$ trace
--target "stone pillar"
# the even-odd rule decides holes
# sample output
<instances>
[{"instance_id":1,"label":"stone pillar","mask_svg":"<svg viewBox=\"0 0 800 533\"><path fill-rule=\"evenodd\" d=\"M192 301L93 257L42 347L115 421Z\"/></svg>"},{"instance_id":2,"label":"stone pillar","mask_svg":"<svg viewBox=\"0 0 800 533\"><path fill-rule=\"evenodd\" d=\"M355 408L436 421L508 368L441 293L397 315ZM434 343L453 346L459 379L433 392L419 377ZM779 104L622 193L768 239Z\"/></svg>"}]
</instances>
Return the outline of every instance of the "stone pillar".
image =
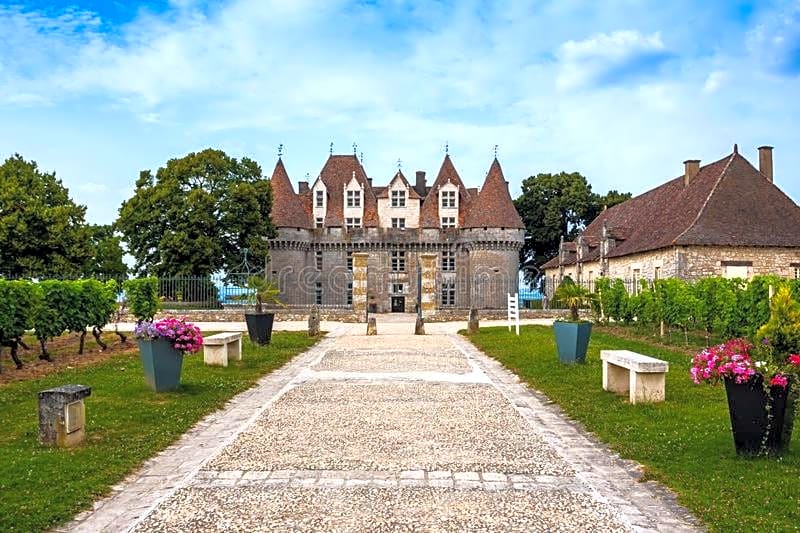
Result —
<instances>
[{"instance_id":1,"label":"stone pillar","mask_svg":"<svg viewBox=\"0 0 800 533\"><path fill-rule=\"evenodd\" d=\"M48 444L63 447L75 446L83 442L85 435L85 407L83 399L91 395L91 388L81 385L67 385L39 392L38 397L39 439L42 444Z\"/></svg>"},{"instance_id":2,"label":"stone pillar","mask_svg":"<svg viewBox=\"0 0 800 533\"><path fill-rule=\"evenodd\" d=\"M468 327L468 333L472 334L479 332L479 317L477 308L472 307L469 312Z\"/></svg>"},{"instance_id":3,"label":"stone pillar","mask_svg":"<svg viewBox=\"0 0 800 533\"><path fill-rule=\"evenodd\" d=\"M362 252L352 254L353 262L353 311L356 316L358 321L367 321L367 306L368 276L367 267L369 254Z\"/></svg>"},{"instance_id":4,"label":"stone pillar","mask_svg":"<svg viewBox=\"0 0 800 533\"><path fill-rule=\"evenodd\" d=\"M367 328L366 335L368 336L372 336L377 335L377 328L376 321L375 317L370 317L368 320L367 324Z\"/></svg>"},{"instance_id":5,"label":"stone pillar","mask_svg":"<svg viewBox=\"0 0 800 533\"><path fill-rule=\"evenodd\" d=\"M420 257L418 268L421 268L422 287L421 304L423 317L433 315L436 310L436 269L438 258L438 254L428 253L422 253Z\"/></svg>"},{"instance_id":6,"label":"stone pillar","mask_svg":"<svg viewBox=\"0 0 800 533\"><path fill-rule=\"evenodd\" d=\"M312 306L308 321L308 335L312 337L317 337L320 333L320 313L317 305Z\"/></svg>"}]
</instances>

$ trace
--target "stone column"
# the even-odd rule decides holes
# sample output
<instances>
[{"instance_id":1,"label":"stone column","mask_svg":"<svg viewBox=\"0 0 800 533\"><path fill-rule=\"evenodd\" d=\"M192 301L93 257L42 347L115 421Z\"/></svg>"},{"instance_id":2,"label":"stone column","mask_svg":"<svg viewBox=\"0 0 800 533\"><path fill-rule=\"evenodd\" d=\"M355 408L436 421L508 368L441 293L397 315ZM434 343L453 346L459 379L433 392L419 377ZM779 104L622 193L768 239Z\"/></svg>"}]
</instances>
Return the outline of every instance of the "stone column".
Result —
<instances>
[{"instance_id":1,"label":"stone column","mask_svg":"<svg viewBox=\"0 0 800 533\"><path fill-rule=\"evenodd\" d=\"M436 269L438 258L438 254L424 253L419 256L420 258L418 268L421 268L422 287L421 304L423 317L433 315L436 311Z\"/></svg>"},{"instance_id":2,"label":"stone column","mask_svg":"<svg viewBox=\"0 0 800 533\"><path fill-rule=\"evenodd\" d=\"M367 307L368 275L367 269L368 261L368 254L363 252L352 253L353 265L353 280L352 284L353 288L353 311L359 321L367 321Z\"/></svg>"},{"instance_id":3,"label":"stone column","mask_svg":"<svg viewBox=\"0 0 800 533\"><path fill-rule=\"evenodd\" d=\"M68 447L75 446L83 442L85 435L85 413L84 398L91 396L91 388L81 385L65 385L53 389L49 389L38 393L39 439L42 444L53 445L60 447Z\"/></svg>"}]
</instances>

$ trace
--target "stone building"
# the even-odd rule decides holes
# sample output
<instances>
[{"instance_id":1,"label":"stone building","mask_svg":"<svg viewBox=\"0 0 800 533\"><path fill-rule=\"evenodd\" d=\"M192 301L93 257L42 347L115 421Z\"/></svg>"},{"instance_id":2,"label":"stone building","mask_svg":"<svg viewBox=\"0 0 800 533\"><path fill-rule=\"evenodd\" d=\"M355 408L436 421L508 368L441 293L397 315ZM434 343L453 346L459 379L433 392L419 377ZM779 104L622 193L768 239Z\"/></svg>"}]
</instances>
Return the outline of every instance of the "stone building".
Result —
<instances>
[{"instance_id":1,"label":"stone building","mask_svg":"<svg viewBox=\"0 0 800 533\"><path fill-rule=\"evenodd\" d=\"M773 180L772 146L759 147L759 170L749 163L734 146L733 153L703 167L698 160L685 160L683 175L645 193L604 211L572 242L562 242L559 253L543 266L548 294L568 275L590 286L597 277L622 278L635 287L639 279L653 280L670 277L692 280L712 276L747 279L760 274L775 274L786 277L800 278L800 208L776 186Z\"/></svg>"},{"instance_id":2,"label":"stone building","mask_svg":"<svg viewBox=\"0 0 800 533\"><path fill-rule=\"evenodd\" d=\"M492 162L481 189L467 188L447 154L434 182L428 186L425 172L417 171L413 186L399 169L384 187L375 185L355 155L330 155L314 183L300 181L296 193L280 157L272 174L273 202L272 216L279 236L270 241L270 272L278 281L283 301L290 305L352 306L354 302L354 270L365 269L365 288L357 271L355 298L363 297L370 312L415 312L419 287L430 286L427 302L421 294L425 311L446 308L505 308L507 292L516 292L518 283L518 253L524 241L524 226L513 204L498 159Z\"/></svg>"}]
</instances>

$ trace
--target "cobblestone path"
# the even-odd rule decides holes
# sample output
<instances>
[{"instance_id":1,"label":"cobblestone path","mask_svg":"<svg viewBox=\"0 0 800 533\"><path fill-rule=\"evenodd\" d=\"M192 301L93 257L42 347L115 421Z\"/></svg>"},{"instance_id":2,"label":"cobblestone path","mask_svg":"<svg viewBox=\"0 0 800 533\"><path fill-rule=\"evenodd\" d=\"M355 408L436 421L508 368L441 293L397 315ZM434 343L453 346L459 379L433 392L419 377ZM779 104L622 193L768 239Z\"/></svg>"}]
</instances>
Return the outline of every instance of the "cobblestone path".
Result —
<instances>
[{"instance_id":1,"label":"cobblestone path","mask_svg":"<svg viewBox=\"0 0 800 533\"><path fill-rule=\"evenodd\" d=\"M695 522L668 493L653 484L636 482L636 466L620 460L564 419L544 398L527 390L514 376L456 335L401 335L359 336L363 326L342 326L334 334L194 428L177 443L115 489L115 493L63 529L71 531L333 531L693 531ZM403 330L395 323L389 330Z\"/></svg>"}]
</instances>

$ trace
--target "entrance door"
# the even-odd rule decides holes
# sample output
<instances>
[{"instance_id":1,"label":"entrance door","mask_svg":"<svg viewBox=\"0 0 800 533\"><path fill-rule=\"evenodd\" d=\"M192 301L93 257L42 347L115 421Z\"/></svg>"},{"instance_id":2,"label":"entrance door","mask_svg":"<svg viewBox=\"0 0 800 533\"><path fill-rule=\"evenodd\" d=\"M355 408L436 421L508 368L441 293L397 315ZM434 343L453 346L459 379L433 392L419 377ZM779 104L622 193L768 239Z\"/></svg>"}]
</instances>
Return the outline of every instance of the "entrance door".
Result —
<instances>
[{"instance_id":1,"label":"entrance door","mask_svg":"<svg viewBox=\"0 0 800 533\"><path fill-rule=\"evenodd\" d=\"M401 313L405 312L405 296L391 296L391 311L394 313Z\"/></svg>"}]
</instances>

